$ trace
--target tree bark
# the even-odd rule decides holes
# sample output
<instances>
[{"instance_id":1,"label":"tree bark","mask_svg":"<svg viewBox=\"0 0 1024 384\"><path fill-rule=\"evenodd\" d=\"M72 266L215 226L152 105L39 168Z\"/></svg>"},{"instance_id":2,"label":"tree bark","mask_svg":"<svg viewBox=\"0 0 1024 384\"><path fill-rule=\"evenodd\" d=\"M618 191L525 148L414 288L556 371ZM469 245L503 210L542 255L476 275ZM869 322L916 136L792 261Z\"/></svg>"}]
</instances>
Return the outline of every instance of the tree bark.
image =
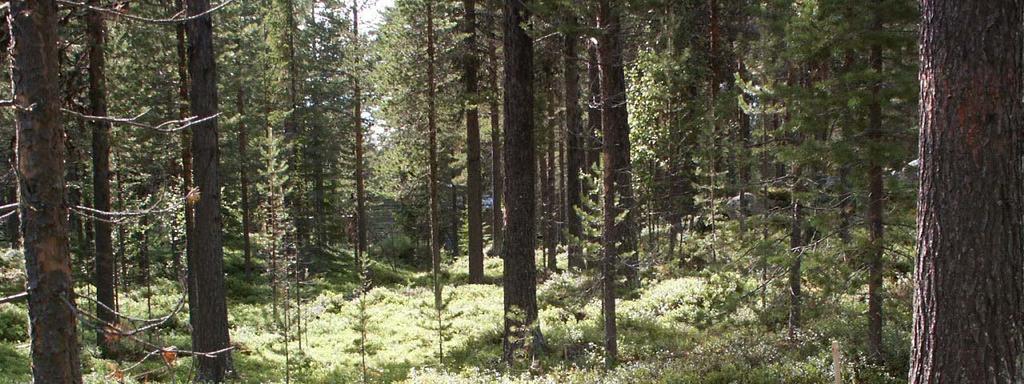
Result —
<instances>
[{"instance_id":1,"label":"tree bark","mask_svg":"<svg viewBox=\"0 0 1024 384\"><path fill-rule=\"evenodd\" d=\"M199 193L194 212L194 242L191 246L193 254L190 267L195 280L191 288L195 289L192 315L190 321L193 329L192 338L193 348L199 352L216 352L227 348L229 342L223 266L222 228L217 120L213 119L204 123L195 125L193 129L192 148L194 171L193 179ZM188 47L188 71L191 82L189 97L191 114L201 118L216 115L218 111L217 76L213 39L212 15L206 15L187 21L186 28ZM221 352L212 357L198 357L197 380L201 382L221 382L225 380L229 352ZM209 10L209 0L186 0L187 15L197 15Z\"/></svg>"},{"instance_id":2,"label":"tree bark","mask_svg":"<svg viewBox=\"0 0 1024 384\"><path fill-rule=\"evenodd\" d=\"M94 274L93 278L96 289L96 299L99 304L96 309L97 318L104 323L117 324L116 314L111 311L115 306L113 247L111 223L104 220L93 220L95 236ZM86 27L89 56L89 114L96 116L107 116L105 65L104 51L106 36L104 16L99 12L94 11L86 13ZM110 132L111 128L109 123L100 121L91 121L92 135L93 207L100 211L111 211ZM108 337L105 329L96 329L96 338L101 354L112 358L116 353L116 344L113 338ZM98 0L89 0L92 6L102 6Z\"/></svg>"},{"instance_id":3,"label":"tree bark","mask_svg":"<svg viewBox=\"0 0 1024 384\"><path fill-rule=\"evenodd\" d=\"M467 139L467 196L469 281L474 284L482 283L484 278L483 263L483 249L482 208L481 203L482 197L480 128L478 103L479 99L478 90L478 74L480 65L476 52L477 46L476 27L476 0L463 0L464 16L464 26L467 36L465 42L464 72L465 92L467 98L465 112Z\"/></svg>"},{"instance_id":4,"label":"tree bark","mask_svg":"<svg viewBox=\"0 0 1024 384\"><path fill-rule=\"evenodd\" d=\"M1024 49L1024 4L1018 0L982 1L929 0L922 3L920 66L921 91L920 184L918 199L918 252L916 262L913 338L910 383L1015 383L1023 381L1020 359L1024 350L1024 288L1024 247L1022 243L1024 202L1024 170L1022 164L1024 133L1021 99L1024 94L1021 72Z\"/></svg>"},{"instance_id":5,"label":"tree bark","mask_svg":"<svg viewBox=\"0 0 1024 384\"><path fill-rule=\"evenodd\" d=\"M535 209L536 194L535 189L536 171L533 165L536 161L534 134L533 53L533 42L526 29L529 24L530 14L528 10L530 0L505 0L504 5L503 41L505 58L504 67L504 155L505 199L507 203L503 251L504 255L503 289L504 297L504 320L503 359L510 364L516 359L516 351L523 347L527 338L538 340L539 332L536 322L538 314L536 291L536 269L535 250L536 242Z\"/></svg>"},{"instance_id":6,"label":"tree bark","mask_svg":"<svg viewBox=\"0 0 1024 384\"><path fill-rule=\"evenodd\" d=\"M11 0L8 19L14 43L11 48L14 97L19 106L15 111L15 124L17 137L18 197L26 267L33 379L37 383L82 383L77 336L74 297L68 239L68 208L65 201L64 159L65 155L64 131L62 125L57 43L58 39L58 20L56 0Z\"/></svg>"},{"instance_id":7,"label":"tree bark","mask_svg":"<svg viewBox=\"0 0 1024 384\"><path fill-rule=\"evenodd\" d=\"M620 9L609 0L601 0L598 4L597 24L600 31L598 38L598 63L601 81L601 96L600 100L603 143L603 169L602 184L604 192L603 245L604 252L602 266L602 295L605 335L605 365L612 368L617 362L617 339L615 293L616 270L620 255L633 253L634 247L631 233L633 214L627 213L633 208L632 199L629 132L623 59ZM632 283L636 278L636 264L627 265L625 274ZM618 220L621 212L627 212L624 219Z\"/></svg>"},{"instance_id":8,"label":"tree bark","mask_svg":"<svg viewBox=\"0 0 1024 384\"><path fill-rule=\"evenodd\" d=\"M582 207L581 198L582 186L580 176L581 169L584 162L584 148L580 104L580 80L578 63L578 36L575 30L578 22L574 14L566 17L566 28L563 45L563 70L566 135L565 194L565 208L567 235L567 256L569 269L581 270L583 266L581 245L582 237L582 225L578 210Z\"/></svg>"}]
</instances>

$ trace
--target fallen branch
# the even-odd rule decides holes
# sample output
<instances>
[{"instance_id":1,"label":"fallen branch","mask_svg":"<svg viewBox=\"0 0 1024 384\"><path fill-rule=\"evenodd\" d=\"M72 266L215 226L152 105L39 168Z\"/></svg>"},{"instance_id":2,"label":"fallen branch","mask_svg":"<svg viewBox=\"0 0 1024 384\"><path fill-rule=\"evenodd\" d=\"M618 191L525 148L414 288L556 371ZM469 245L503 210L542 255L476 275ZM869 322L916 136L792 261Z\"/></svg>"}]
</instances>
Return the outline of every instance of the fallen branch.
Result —
<instances>
[{"instance_id":1,"label":"fallen branch","mask_svg":"<svg viewBox=\"0 0 1024 384\"><path fill-rule=\"evenodd\" d=\"M167 133L172 133L181 131L202 123L209 121L218 117L221 113L201 118L195 116L177 120L172 120L166 121L155 126L139 122L137 121L149 111L147 110L134 117L124 118L86 115L70 109L62 108L63 112L85 120L99 122L105 122L115 124L119 124L149 129ZM175 126L171 128L166 128L169 126Z\"/></svg>"},{"instance_id":2,"label":"fallen branch","mask_svg":"<svg viewBox=\"0 0 1024 384\"><path fill-rule=\"evenodd\" d=\"M22 299L27 298L28 296L28 292L26 291L24 292L18 293L13 295L2 298L0 298L0 304L8 303Z\"/></svg>"},{"instance_id":3,"label":"fallen branch","mask_svg":"<svg viewBox=\"0 0 1024 384\"><path fill-rule=\"evenodd\" d=\"M67 0L58 0L58 3L84 8L93 11L112 15L125 18L129 20L155 24L176 24L186 22L204 17L220 9L233 2L235 0L227 0L201 13L192 16L182 17L184 10L180 11L169 18L150 18L132 15L121 11L108 8L95 6L82 2Z\"/></svg>"}]
</instances>

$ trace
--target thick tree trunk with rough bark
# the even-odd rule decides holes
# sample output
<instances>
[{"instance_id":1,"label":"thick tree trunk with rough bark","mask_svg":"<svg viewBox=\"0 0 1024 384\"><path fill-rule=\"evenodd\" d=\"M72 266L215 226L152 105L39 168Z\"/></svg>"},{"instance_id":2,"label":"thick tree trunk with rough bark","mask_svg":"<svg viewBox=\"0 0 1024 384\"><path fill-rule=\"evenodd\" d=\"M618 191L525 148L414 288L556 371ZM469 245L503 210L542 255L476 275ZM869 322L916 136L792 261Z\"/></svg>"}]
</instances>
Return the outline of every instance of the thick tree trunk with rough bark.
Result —
<instances>
[{"instance_id":1,"label":"thick tree trunk with rough bark","mask_svg":"<svg viewBox=\"0 0 1024 384\"><path fill-rule=\"evenodd\" d=\"M503 289L504 293L504 324L503 357L508 364L514 361L518 350L523 347L527 338L537 338L539 333L536 322L538 314L536 291L536 269L535 250L536 242L535 209L536 196L535 189L536 172L534 166L536 159L534 135L533 42L527 31L530 15L528 8L530 0L505 0L504 5L503 41L505 58L504 99L504 155L505 199L507 203L503 251L504 255Z\"/></svg>"},{"instance_id":2,"label":"thick tree trunk with rough bark","mask_svg":"<svg viewBox=\"0 0 1024 384\"><path fill-rule=\"evenodd\" d=\"M190 321L193 329L192 338L193 347L196 351L208 353L222 351L211 357L198 357L197 380L203 382L224 382L229 352L223 351L229 344L223 265L222 228L217 119L204 122L193 127L192 150L194 169L193 179L199 195L194 208L194 242L191 246L193 253L189 267L194 278L191 288L195 290L192 314ZM213 39L212 15L206 15L186 22L188 48L188 71L191 82L189 97L191 114L201 118L216 115L218 111L217 76ZM196 15L209 10L209 0L186 0L187 15Z\"/></svg>"},{"instance_id":3,"label":"thick tree trunk with rough bark","mask_svg":"<svg viewBox=\"0 0 1024 384\"><path fill-rule=\"evenodd\" d=\"M464 73L465 93L467 100L465 112L467 139L467 193L468 239L469 283L482 283L484 278L483 265L482 191L480 130L479 117L478 74L480 65L476 52L476 29L476 0L463 0L464 18L464 28L467 36L465 42Z\"/></svg>"},{"instance_id":4,"label":"thick tree trunk with rough bark","mask_svg":"<svg viewBox=\"0 0 1024 384\"><path fill-rule=\"evenodd\" d=\"M99 304L96 309L97 318L103 322L111 324L117 324L116 315L112 310L115 306L113 247L111 223L105 220L94 220L94 246L95 246L93 283L96 288L96 299ZM89 114L96 116L107 116L107 108L104 49L106 37L105 17L99 12L87 12L86 17L86 30L89 55L89 86L88 90L89 106ZM91 121L92 135L93 201L93 208L103 212L111 211L110 124L102 121ZM101 353L109 357L116 354L116 344L113 338L107 337L105 329L96 329L97 343ZM90 0L92 6L102 6L98 0Z\"/></svg>"},{"instance_id":5,"label":"thick tree trunk with rough bark","mask_svg":"<svg viewBox=\"0 0 1024 384\"><path fill-rule=\"evenodd\" d=\"M68 208L65 201L64 159L65 153L64 133L62 125L58 61L58 20L56 0L27 1L13 0L10 4L9 24L14 42L11 49L14 98L19 107L14 111L17 140L18 197L24 246L28 295L33 380L37 383L82 383L81 373L68 236Z\"/></svg>"},{"instance_id":6,"label":"thick tree trunk with rough bark","mask_svg":"<svg viewBox=\"0 0 1024 384\"><path fill-rule=\"evenodd\" d=\"M922 2L921 42L921 85L920 188L918 198L918 251L916 263L913 338L910 383L1018 383L1024 380L1021 357L1024 352L1024 238L1024 167L1022 163L1024 136L1022 57L1024 53L1024 2L1017 0L964 1L958 0L930 0Z\"/></svg>"}]
</instances>

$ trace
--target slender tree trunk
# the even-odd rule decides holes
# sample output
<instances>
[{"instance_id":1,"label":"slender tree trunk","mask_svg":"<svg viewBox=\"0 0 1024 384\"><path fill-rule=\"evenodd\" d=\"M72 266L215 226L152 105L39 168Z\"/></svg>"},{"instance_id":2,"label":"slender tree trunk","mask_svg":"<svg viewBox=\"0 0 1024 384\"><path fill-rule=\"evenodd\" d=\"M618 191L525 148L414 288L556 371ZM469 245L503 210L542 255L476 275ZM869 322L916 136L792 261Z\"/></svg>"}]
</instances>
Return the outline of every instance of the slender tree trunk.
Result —
<instances>
[{"instance_id":1,"label":"slender tree trunk","mask_svg":"<svg viewBox=\"0 0 1024 384\"><path fill-rule=\"evenodd\" d=\"M443 337L441 337L442 295L440 242L439 211L437 131L436 116L436 70L435 65L436 53L434 29L433 0L427 0L426 10L427 28L427 47L428 61L427 65L428 87L428 129L429 173L428 187L429 191L429 211L430 245L433 279L434 302L439 336L438 340L439 358L443 365Z\"/></svg>"},{"instance_id":2,"label":"slender tree trunk","mask_svg":"<svg viewBox=\"0 0 1024 384\"><path fill-rule=\"evenodd\" d=\"M76 187L82 183L81 157L77 148L73 140L65 140L66 150L65 168L66 168L67 201L69 206L78 206L82 205L82 193L81 189ZM80 217L76 215L69 215L69 248L72 255L72 265L77 264L74 255L78 255L84 264L87 253L85 249L84 236L82 229L82 221ZM78 119L73 126L78 129L68 133L68 137L79 136L83 135L88 132L86 124L82 119Z\"/></svg>"},{"instance_id":3,"label":"slender tree trunk","mask_svg":"<svg viewBox=\"0 0 1024 384\"><path fill-rule=\"evenodd\" d=\"M921 55L921 86L920 189L918 197L918 248L910 383L1017 383L1023 381L1021 356L1024 351L1024 275L1024 222L1024 172L1021 161L1024 150L1022 62L1024 51L1024 5L1020 0L976 1L933 0L922 2Z\"/></svg>"},{"instance_id":4,"label":"slender tree trunk","mask_svg":"<svg viewBox=\"0 0 1024 384\"><path fill-rule=\"evenodd\" d=\"M115 257L114 266L115 271L119 269L115 274L115 303L117 300L117 293L116 289L119 283L123 293L129 291L129 282L127 270L128 263L126 262L127 258L127 227L121 224L117 229L117 239L118 245ZM125 184L123 181L123 172L117 172L115 175L117 187L117 209L122 211L126 209L126 199ZM118 306L113 309L118 310Z\"/></svg>"},{"instance_id":5,"label":"slender tree trunk","mask_svg":"<svg viewBox=\"0 0 1024 384\"><path fill-rule=\"evenodd\" d=\"M557 197L555 187L555 177L556 157L554 147L555 138L553 126L547 126L546 129L545 152L540 162L542 175L542 184L543 203L542 218L544 234L544 245L546 260L546 267L549 272L558 273L557 262L557 212L556 205ZM553 116L554 102L549 100L546 104L548 111L548 116Z\"/></svg>"},{"instance_id":6,"label":"slender tree trunk","mask_svg":"<svg viewBox=\"0 0 1024 384\"><path fill-rule=\"evenodd\" d=\"M273 0L272 11L284 15L284 28L270 32L276 35L276 42L272 47L276 60L283 63L284 79L274 85L284 92L275 97L275 105L286 113L283 120L284 140L284 153L289 169L298 176L302 174L298 141L300 136L298 113L300 108L298 96L299 88L299 73L296 55L296 45L295 36L297 28L296 14L294 0ZM301 263L308 263L306 244L307 232L303 199L303 177L296 177L288 181L290 187L284 195L284 204L293 222L296 234L296 247Z\"/></svg>"},{"instance_id":7,"label":"slender tree trunk","mask_svg":"<svg viewBox=\"0 0 1024 384\"><path fill-rule=\"evenodd\" d=\"M68 208L65 201L64 161L65 154L64 133L62 125L57 43L58 39L58 20L56 0L11 0L8 18L13 40L11 67L15 99L19 106L15 111L15 123L17 138L18 195L27 279L33 380L37 383L82 383L76 325L74 296L68 240Z\"/></svg>"},{"instance_id":8,"label":"slender tree trunk","mask_svg":"<svg viewBox=\"0 0 1024 384\"><path fill-rule=\"evenodd\" d=\"M854 209L853 194L850 187L849 180L849 176L850 166L840 166L839 172L840 193L839 212L838 235L843 245L848 245L852 240L852 236L850 231L853 218Z\"/></svg>"},{"instance_id":9,"label":"slender tree trunk","mask_svg":"<svg viewBox=\"0 0 1024 384\"><path fill-rule=\"evenodd\" d=\"M492 255L502 255L502 238L504 223L504 213L502 209L503 188L501 130L498 81L499 69L496 44L491 42L489 55L490 67L490 87L493 93L489 101L489 116L491 128L491 156L492 198L493 202L492 209Z\"/></svg>"},{"instance_id":10,"label":"slender tree trunk","mask_svg":"<svg viewBox=\"0 0 1024 384\"><path fill-rule=\"evenodd\" d=\"M567 221L566 206L567 199L566 192L566 160L565 135L563 131L559 136L557 141L558 181L558 191L556 205L557 206L556 238L559 246L566 244L566 219Z\"/></svg>"},{"instance_id":11,"label":"slender tree trunk","mask_svg":"<svg viewBox=\"0 0 1024 384\"><path fill-rule=\"evenodd\" d=\"M525 346L528 337L535 342L539 341L539 328L536 322L538 314L536 291L536 265L535 254L536 238L535 215L535 165L533 69L533 41L527 32L530 16L528 8L532 2L528 0L505 0L504 5L503 41L505 58L504 71L504 159L505 199L508 205L505 222L503 287L504 299L504 318L503 359L510 364L515 361L517 350ZM535 353L535 349L526 353Z\"/></svg>"},{"instance_id":12,"label":"slender tree trunk","mask_svg":"<svg viewBox=\"0 0 1024 384\"><path fill-rule=\"evenodd\" d=\"M568 268L578 270L583 268L581 243L583 234L581 219L577 211L582 207L581 198L582 188L580 173L583 166L585 153L583 131L579 101L580 97L580 81L578 61L578 36L575 30L577 23L577 17L573 14L566 17L566 30L563 45L563 64L564 98L566 133L565 139L567 153L565 166L565 208L567 235L567 250Z\"/></svg>"},{"instance_id":13,"label":"slender tree trunk","mask_svg":"<svg viewBox=\"0 0 1024 384\"><path fill-rule=\"evenodd\" d=\"M363 264L367 247L367 227L364 164L364 131L362 123L362 97L359 76L353 76L354 102L353 116L354 115L356 145L355 152L356 203L357 212L356 216L357 236L356 265L358 273L363 273ZM353 36L357 49L360 45L358 9L358 2L353 0Z\"/></svg>"},{"instance_id":14,"label":"slender tree trunk","mask_svg":"<svg viewBox=\"0 0 1024 384\"><path fill-rule=\"evenodd\" d=\"M748 229L747 219L750 203L747 198L747 192L750 187L751 173L751 167L748 156L751 133L751 119L749 115L740 108L737 111L739 123L738 141L738 157L736 166L738 167L738 192L740 207L739 223L741 236L746 236ZM746 77L748 75L745 64L741 59L738 64L740 74ZM752 98L745 94L742 96L748 105L752 105L753 101Z\"/></svg>"},{"instance_id":15,"label":"slender tree trunk","mask_svg":"<svg viewBox=\"0 0 1024 384\"><path fill-rule=\"evenodd\" d=\"M18 180L17 169L17 145L16 134L10 138L10 145L11 153L8 159L9 173L11 181L6 194L10 199L11 202L17 201ZM11 215L5 224L8 237L11 249L17 249L22 247L22 238L20 230L20 221L18 215Z\"/></svg>"},{"instance_id":16,"label":"slender tree trunk","mask_svg":"<svg viewBox=\"0 0 1024 384\"><path fill-rule=\"evenodd\" d=\"M94 220L95 242L94 269L94 284L96 288L96 297L98 304L96 310L97 317L100 321L111 324L117 324L116 314L109 309L114 309L114 271L112 233L111 224L104 220ZM100 12L88 12L86 16L89 59L89 114L96 116L107 116L107 111L104 50L106 37L104 17ZM110 123L94 121L90 123L92 130L93 205L95 209L106 212L111 210L110 133ZM111 357L116 354L116 345L113 338L106 335L106 329L97 329L96 341L103 356ZM102 6L98 0L89 0L92 6Z\"/></svg>"},{"instance_id":17,"label":"slender tree trunk","mask_svg":"<svg viewBox=\"0 0 1024 384\"><path fill-rule=\"evenodd\" d=\"M633 207L629 150L630 146L624 68L622 54L622 45L620 9L609 0L601 0L598 4L597 26L601 29L598 39L598 59L601 81L601 108L603 140L603 160L604 220L603 243L604 253L602 271L603 286L602 291L605 322L605 362L607 367L613 367L617 360L617 345L615 279L618 260L620 255L632 253L635 249L635 241L632 234L633 214L629 212ZM627 279L635 286L637 277L635 259L631 257L626 269ZM622 220L618 219L621 212L628 212Z\"/></svg>"},{"instance_id":18,"label":"slender tree trunk","mask_svg":"<svg viewBox=\"0 0 1024 384\"><path fill-rule=\"evenodd\" d=\"M884 355L882 340L883 314L883 301L882 292L883 284L884 222L883 215L885 208L884 183L881 165L877 159L870 158L867 174L869 203L867 217L869 230L868 271L868 350L869 358L877 362L883 361ZM881 80L872 85L872 100L869 105L869 124L866 136L874 144L883 144L881 97ZM870 59L872 68L881 79L882 73L882 48L877 44L871 47ZM881 30L880 16L876 16L876 28Z\"/></svg>"},{"instance_id":19,"label":"slender tree trunk","mask_svg":"<svg viewBox=\"0 0 1024 384\"><path fill-rule=\"evenodd\" d=\"M199 194L195 205L194 236L195 242L191 246L193 255L190 267L194 276L195 302L189 303L195 307L190 320L193 329L192 338L193 348L200 352L215 352L225 350L229 343L223 267L222 228L217 120L215 119L194 126L192 142L193 162L196 166L193 178ZM216 115L218 111L217 76L213 39L212 15L206 15L186 22L188 48L188 70L191 81L191 91L189 95L191 114L201 118ZM201 382L223 382L230 352L219 352L213 357L198 357L197 380ZM209 10L209 0L186 0L188 15L197 15Z\"/></svg>"},{"instance_id":20,"label":"slender tree trunk","mask_svg":"<svg viewBox=\"0 0 1024 384\"><path fill-rule=\"evenodd\" d=\"M439 166L446 171L448 177L445 184L451 186L448 190L450 193L450 209L446 212L449 225L447 233L448 239L445 244L449 246L449 253L455 258L459 258L461 250L459 246L461 239L461 207L459 203L459 192L456 183L456 179L458 171L454 164L454 160L451 156L443 160L445 164Z\"/></svg>"},{"instance_id":21,"label":"slender tree trunk","mask_svg":"<svg viewBox=\"0 0 1024 384\"><path fill-rule=\"evenodd\" d=\"M190 201L192 189L192 152L191 148L192 130L183 130L180 134L182 167L181 171L182 187L182 196L185 201L184 208L186 270L189 296L189 303L195 303L194 275L189 267L193 256L192 246L194 242L194 206ZM189 117L189 80L185 34L185 26L182 22L176 25L178 68L179 119L183 119ZM176 0L176 9L180 10L184 7L182 0ZM181 265L180 256L175 255L177 265ZM190 315L194 308L190 305Z\"/></svg>"},{"instance_id":22,"label":"slender tree trunk","mask_svg":"<svg viewBox=\"0 0 1024 384\"><path fill-rule=\"evenodd\" d=\"M468 242L469 276L470 283L482 283L484 277L483 264L482 198L481 154L479 114L478 75L480 64L476 53L477 47L476 0L463 0L464 16L464 26L467 36L465 42L464 72L465 92L467 99L465 110L467 137L467 186Z\"/></svg>"},{"instance_id":23,"label":"slender tree trunk","mask_svg":"<svg viewBox=\"0 0 1024 384\"><path fill-rule=\"evenodd\" d=\"M239 86L236 101L239 120L238 131L239 158L242 164L240 168L241 199L244 261L245 265L245 272L247 279L251 279L255 268L252 256L250 233L252 226L251 212L249 200L249 168L248 145L248 130L245 120L247 116L245 110L245 103L246 95L244 86L240 83Z\"/></svg>"},{"instance_id":24,"label":"slender tree trunk","mask_svg":"<svg viewBox=\"0 0 1024 384\"><path fill-rule=\"evenodd\" d=\"M795 166L793 172L793 186L791 190L790 250L793 256L789 266L788 277L789 293L790 303L789 301L788 335L791 340L795 340L801 324L802 276L802 262L804 250L804 226L803 209L798 196L802 191L801 184L802 171L799 166Z\"/></svg>"},{"instance_id":25,"label":"slender tree trunk","mask_svg":"<svg viewBox=\"0 0 1024 384\"><path fill-rule=\"evenodd\" d=\"M601 77L596 44L589 44L587 53L589 103L587 111L587 124L585 128L584 139L584 172L590 174L601 159L602 144L601 140L598 136L602 131L601 94Z\"/></svg>"},{"instance_id":26,"label":"slender tree trunk","mask_svg":"<svg viewBox=\"0 0 1024 384\"><path fill-rule=\"evenodd\" d=\"M17 202L18 177L16 169L17 165L17 152L16 133L11 134L8 148L9 150L3 175L4 182L3 189L4 201L10 203ZM20 225L17 214L9 214L6 220L1 223L6 234L11 249L17 249L21 247L21 237L19 229ZM8 32L0 40L0 62L9 63L10 57L8 57L10 45L12 44L10 33Z\"/></svg>"},{"instance_id":27,"label":"slender tree trunk","mask_svg":"<svg viewBox=\"0 0 1024 384\"><path fill-rule=\"evenodd\" d=\"M141 286L147 286L149 282L150 268L150 262L148 248L148 242L147 231L149 224L147 215L139 218L139 223L136 234L136 238L138 257L137 255L138 283ZM140 200L144 197L140 196Z\"/></svg>"}]
</instances>

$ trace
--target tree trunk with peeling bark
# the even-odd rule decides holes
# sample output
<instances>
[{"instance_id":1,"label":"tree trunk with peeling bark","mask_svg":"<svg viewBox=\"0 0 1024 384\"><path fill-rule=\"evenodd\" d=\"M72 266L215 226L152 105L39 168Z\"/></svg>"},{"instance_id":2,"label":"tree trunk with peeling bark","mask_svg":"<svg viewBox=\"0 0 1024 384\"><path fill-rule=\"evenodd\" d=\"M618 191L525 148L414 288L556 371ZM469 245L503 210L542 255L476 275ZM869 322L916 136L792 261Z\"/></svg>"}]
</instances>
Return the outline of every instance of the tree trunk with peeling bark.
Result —
<instances>
[{"instance_id":1,"label":"tree trunk with peeling bark","mask_svg":"<svg viewBox=\"0 0 1024 384\"><path fill-rule=\"evenodd\" d=\"M27 1L13 0L10 4L9 22L13 40L11 65L15 102L20 106L14 111L17 140L18 197L26 269L33 380L37 383L82 383L76 325L76 311L68 239L68 208L65 201L65 139L62 125L57 43L58 39L58 18L56 0Z\"/></svg>"}]
</instances>

